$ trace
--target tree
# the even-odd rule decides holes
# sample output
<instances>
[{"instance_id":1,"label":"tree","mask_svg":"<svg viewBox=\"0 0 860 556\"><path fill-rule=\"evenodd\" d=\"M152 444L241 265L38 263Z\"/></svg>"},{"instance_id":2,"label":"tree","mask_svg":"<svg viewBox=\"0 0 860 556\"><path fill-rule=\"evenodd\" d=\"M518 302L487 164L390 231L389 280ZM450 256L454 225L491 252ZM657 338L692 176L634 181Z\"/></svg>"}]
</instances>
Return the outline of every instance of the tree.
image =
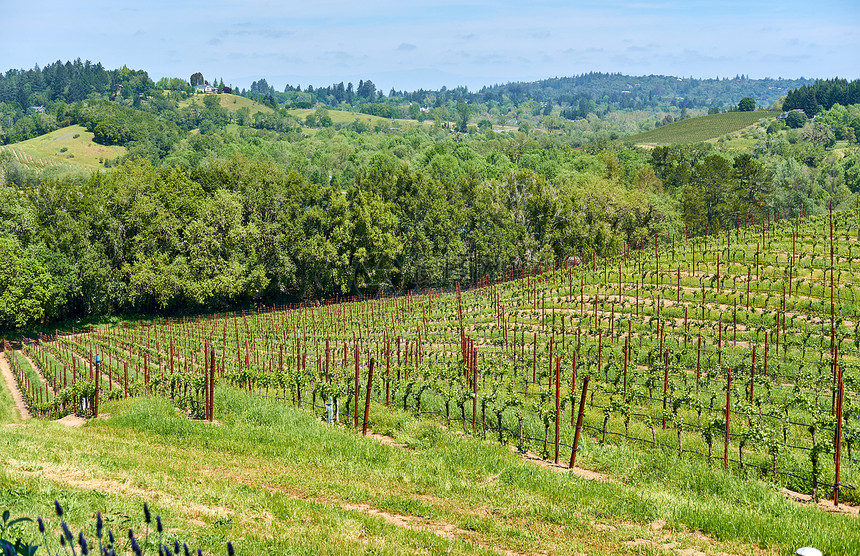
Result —
<instances>
[{"instance_id":1,"label":"tree","mask_svg":"<svg viewBox=\"0 0 860 556\"><path fill-rule=\"evenodd\" d=\"M193 88L199 85L204 85L205 81L203 76L201 72L197 72L192 74L190 78L190 83Z\"/></svg>"},{"instance_id":2,"label":"tree","mask_svg":"<svg viewBox=\"0 0 860 556\"><path fill-rule=\"evenodd\" d=\"M457 102L456 109L459 116L457 126L457 131L464 134L467 130L468 117L471 111L471 107L467 104L463 102Z\"/></svg>"},{"instance_id":3,"label":"tree","mask_svg":"<svg viewBox=\"0 0 860 556\"><path fill-rule=\"evenodd\" d=\"M208 111L213 111L220 107L220 100L218 96L212 95L208 95L203 98L204 104Z\"/></svg>"},{"instance_id":4,"label":"tree","mask_svg":"<svg viewBox=\"0 0 860 556\"><path fill-rule=\"evenodd\" d=\"M358 88L356 91L356 96L360 99L365 100L370 103L375 102L376 98L376 87L370 79L366 81L360 81Z\"/></svg>"},{"instance_id":5,"label":"tree","mask_svg":"<svg viewBox=\"0 0 860 556\"><path fill-rule=\"evenodd\" d=\"M34 258L22 254L20 245L16 240L4 239L0 241L0 260L5 261L0 267L0 325L17 329L43 320L51 302L52 292L55 288L54 279L41 263Z\"/></svg>"},{"instance_id":6,"label":"tree","mask_svg":"<svg viewBox=\"0 0 860 556\"><path fill-rule=\"evenodd\" d=\"M743 112L747 112L754 111L756 107L756 103L754 98L748 96L741 99L738 105L738 111Z\"/></svg>"},{"instance_id":7,"label":"tree","mask_svg":"<svg viewBox=\"0 0 860 556\"><path fill-rule=\"evenodd\" d=\"M790 128L796 129L801 128L806 124L808 119L806 115L803 111L793 110L787 114L785 119L786 125Z\"/></svg>"}]
</instances>

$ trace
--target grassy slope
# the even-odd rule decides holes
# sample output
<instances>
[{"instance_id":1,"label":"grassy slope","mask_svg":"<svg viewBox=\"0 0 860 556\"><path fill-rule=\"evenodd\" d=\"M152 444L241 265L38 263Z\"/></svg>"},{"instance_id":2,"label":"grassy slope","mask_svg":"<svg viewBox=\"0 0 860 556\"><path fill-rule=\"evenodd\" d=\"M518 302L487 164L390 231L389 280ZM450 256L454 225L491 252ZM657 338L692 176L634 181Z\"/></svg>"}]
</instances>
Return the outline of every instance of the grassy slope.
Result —
<instances>
[{"instance_id":1,"label":"grassy slope","mask_svg":"<svg viewBox=\"0 0 860 556\"><path fill-rule=\"evenodd\" d=\"M59 129L44 135L21 142L0 147L0 149L12 151L21 162L41 167L66 164L72 166L81 166L94 169L104 167L98 159L113 159L126 153L125 147L101 145L93 141L94 134L88 131L82 126L74 125ZM59 152L64 146L68 151ZM29 155L23 158L23 154Z\"/></svg>"},{"instance_id":2,"label":"grassy slope","mask_svg":"<svg viewBox=\"0 0 860 556\"><path fill-rule=\"evenodd\" d=\"M262 112L267 114L273 112L272 108L242 96L230 94L221 94L216 96L218 96L221 107L234 112L244 107L249 109L251 114L258 112ZM204 106L203 101L204 95L195 95L179 103L181 107L189 106L194 103L198 104L202 107Z\"/></svg>"},{"instance_id":3,"label":"grassy slope","mask_svg":"<svg viewBox=\"0 0 860 556\"><path fill-rule=\"evenodd\" d=\"M621 483L591 481L535 465L501 446L458 435L394 411L373 407L378 429L389 432L408 447L392 446L320 423L308 413L224 387L217 398L219 426L188 421L163 400L148 398L103 405L114 416L74 430L36 419L16 428L1 427L0 506L17 515L49 515L54 498L62 502L69 524L92 535L94 512L102 511L107 526L119 534L130 527L142 532L140 505L145 499L165 521L169 543L175 539L222 554L225 540L232 540L239 554L266 553L291 554L410 554L422 551L433 554L551 553L556 554L636 554L691 549L709 553L765 553L813 543L833 553L858 553L860 531L849 518L793 505L765 485L711 472L691 461L586 443L581 458L583 465L607 467Z\"/></svg>"},{"instance_id":4,"label":"grassy slope","mask_svg":"<svg viewBox=\"0 0 860 556\"><path fill-rule=\"evenodd\" d=\"M357 120L372 126L380 124L387 127L392 126L399 126L405 124L415 125L419 122L412 120L390 119L362 113L338 110L328 110L329 115L334 123L351 123ZM294 109L288 111L288 113L303 121L307 115L315 112L315 109Z\"/></svg>"},{"instance_id":5,"label":"grassy slope","mask_svg":"<svg viewBox=\"0 0 860 556\"><path fill-rule=\"evenodd\" d=\"M10 392L6 386L5 381L0 378L0 425L3 425L20 422L20 417L16 408Z\"/></svg>"},{"instance_id":6,"label":"grassy slope","mask_svg":"<svg viewBox=\"0 0 860 556\"><path fill-rule=\"evenodd\" d=\"M777 113L766 111L756 111L754 112L732 112L695 117L673 123L638 134L624 138L623 141L627 143L653 145L700 142L714 140L722 136L739 131L755 123L764 118L774 118Z\"/></svg>"}]
</instances>

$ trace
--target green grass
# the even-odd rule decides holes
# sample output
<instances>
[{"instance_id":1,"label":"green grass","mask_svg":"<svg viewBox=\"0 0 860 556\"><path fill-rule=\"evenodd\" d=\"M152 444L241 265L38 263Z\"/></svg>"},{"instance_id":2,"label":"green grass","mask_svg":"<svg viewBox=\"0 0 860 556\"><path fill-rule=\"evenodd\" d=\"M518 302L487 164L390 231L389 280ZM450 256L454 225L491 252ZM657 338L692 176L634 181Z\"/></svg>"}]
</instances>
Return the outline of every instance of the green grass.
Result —
<instances>
[{"instance_id":1,"label":"green grass","mask_svg":"<svg viewBox=\"0 0 860 556\"><path fill-rule=\"evenodd\" d=\"M333 123L351 123L357 120L372 126L379 124L391 125L392 120L380 117L362 113L338 110L328 110L328 113L331 118ZM315 109L293 109L288 111L289 114L303 121L309 115L314 113Z\"/></svg>"},{"instance_id":2,"label":"green grass","mask_svg":"<svg viewBox=\"0 0 860 556\"><path fill-rule=\"evenodd\" d=\"M386 127L408 125L419 125L416 120L394 119L390 119L358 112L354 112L341 110L333 110L329 109L328 113L334 124L345 124L351 123L357 120L373 127L377 125L381 125ZM289 114L303 121L310 114L314 113L316 109L293 109L288 111Z\"/></svg>"},{"instance_id":3,"label":"green grass","mask_svg":"<svg viewBox=\"0 0 860 556\"><path fill-rule=\"evenodd\" d=\"M641 145L659 145L713 141L723 136L737 132L756 123L762 119L773 119L778 113L767 111L755 111L753 112L731 112L695 117L676 122L622 139L625 143Z\"/></svg>"},{"instance_id":4,"label":"green grass","mask_svg":"<svg viewBox=\"0 0 860 556\"><path fill-rule=\"evenodd\" d=\"M3 466L0 475L0 508L9 508L13 515L50 516L54 499L61 501L72 528L92 535L94 513L102 511L107 526L120 534L128 528L143 531L140 507L145 499L166 524L166 541L179 540L215 553L225 553L224 543L231 539L238 554L272 553L283 554L497 554L495 549L526 553L579 554L658 554L667 543L676 543L673 551L690 548L709 553L749 554L774 551L789 554L799 545L814 544L829 553L856 554L860 545L860 531L849 518L791 504L765 484L744 480L668 454L648 453L584 441L581 465L608 469L617 482L597 482L541 467L496 444L454 434L433 423L374 406L376 427L393 435L405 448L390 446L343 429L324 425L309 413L229 388L219 388L216 403L220 426L184 419L163 399L144 398L102 405L112 418L94 421L79 429L68 429L55 423L36 420L15 428L0 427ZM443 537L432 532L433 527L449 531Z\"/></svg>"},{"instance_id":5,"label":"green grass","mask_svg":"<svg viewBox=\"0 0 860 556\"><path fill-rule=\"evenodd\" d=\"M270 107L248 98L237 95L229 94L219 94L217 96L220 102L220 106L232 112L234 112L242 108L248 108L251 114L258 112L269 114L273 112ZM179 103L180 107L186 107L197 103L200 107L204 107L203 99L206 95L196 95L184 100Z\"/></svg>"},{"instance_id":6,"label":"green grass","mask_svg":"<svg viewBox=\"0 0 860 556\"><path fill-rule=\"evenodd\" d=\"M126 148L119 146L107 146L98 144L93 141L94 134L86 130L83 126L75 125L65 127L35 138L5 146L0 146L0 150L12 152L16 159L25 164L37 167L59 166L80 167L95 169L103 167L103 161L113 159L125 154Z\"/></svg>"},{"instance_id":7,"label":"green grass","mask_svg":"<svg viewBox=\"0 0 860 556\"><path fill-rule=\"evenodd\" d=\"M5 381L0 380L0 425L12 424L20 422L20 417L16 408L10 392L6 386Z\"/></svg>"}]
</instances>

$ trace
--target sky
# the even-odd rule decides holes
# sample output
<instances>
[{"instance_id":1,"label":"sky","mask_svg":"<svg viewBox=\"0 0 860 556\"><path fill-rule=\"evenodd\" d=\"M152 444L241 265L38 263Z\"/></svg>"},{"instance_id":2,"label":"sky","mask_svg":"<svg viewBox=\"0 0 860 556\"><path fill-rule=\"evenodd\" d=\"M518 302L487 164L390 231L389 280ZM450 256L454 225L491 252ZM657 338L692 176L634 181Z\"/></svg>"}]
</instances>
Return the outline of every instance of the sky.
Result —
<instances>
[{"instance_id":1,"label":"sky","mask_svg":"<svg viewBox=\"0 0 860 556\"><path fill-rule=\"evenodd\" d=\"M370 78L381 91L466 86L475 91L486 85L599 72L707 78L747 75L752 78L860 78L860 0L702 1L693 0L595 1L426 0L422 2L379 0L315 0L302 2L259 0L150 0L132 3L120 0L44 1L33 6L10 0L0 0L0 72L79 58L102 63L108 70L124 66L147 71L151 78L182 77L200 71L208 81L218 79L239 88L249 88L252 81L263 78L278 91L288 84L321 86Z\"/></svg>"}]
</instances>

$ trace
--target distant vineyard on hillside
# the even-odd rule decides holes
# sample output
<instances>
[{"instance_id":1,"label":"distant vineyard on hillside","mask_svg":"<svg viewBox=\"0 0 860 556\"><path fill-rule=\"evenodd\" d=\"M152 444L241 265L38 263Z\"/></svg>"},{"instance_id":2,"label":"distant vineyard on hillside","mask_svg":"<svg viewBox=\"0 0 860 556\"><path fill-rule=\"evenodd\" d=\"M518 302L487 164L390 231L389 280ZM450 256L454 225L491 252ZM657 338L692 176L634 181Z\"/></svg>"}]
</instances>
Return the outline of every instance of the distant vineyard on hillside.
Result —
<instances>
[{"instance_id":1,"label":"distant vineyard on hillside","mask_svg":"<svg viewBox=\"0 0 860 556\"><path fill-rule=\"evenodd\" d=\"M716 114L692 118L676 122L625 138L625 143L638 144L668 144L701 142L716 139L721 136L736 132L757 122L762 119L775 117L776 113L768 111L756 111L752 112L732 112Z\"/></svg>"}]
</instances>

